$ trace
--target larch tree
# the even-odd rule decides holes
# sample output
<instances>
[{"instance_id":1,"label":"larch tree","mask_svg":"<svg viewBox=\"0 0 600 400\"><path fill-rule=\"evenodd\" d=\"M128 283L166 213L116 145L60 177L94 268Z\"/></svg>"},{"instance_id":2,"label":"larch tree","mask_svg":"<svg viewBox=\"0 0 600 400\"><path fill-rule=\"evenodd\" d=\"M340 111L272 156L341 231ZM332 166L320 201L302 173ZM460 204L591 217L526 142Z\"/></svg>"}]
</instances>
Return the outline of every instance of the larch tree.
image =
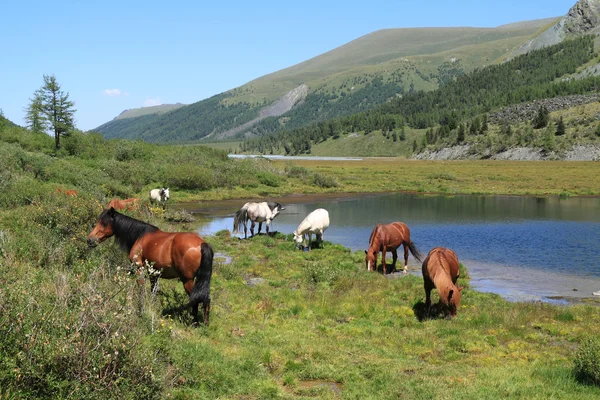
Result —
<instances>
[{"instance_id":1,"label":"larch tree","mask_svg":"<svg viewBox=\"0 0 600 400\"><path fill-rule=\"evenodd\" d=\"M60 148L60 137L68 135L70 130L74 128L74 112L75 114L74 102L69 100L69 92L65 93L56 79L54 75L44 75L44 85L34 93L29 105L26 109L26 119L30 128L35 131L45 131L49 129L53 132L55 140L55 146L57 150Z\"/></svg>"}]
</instances>

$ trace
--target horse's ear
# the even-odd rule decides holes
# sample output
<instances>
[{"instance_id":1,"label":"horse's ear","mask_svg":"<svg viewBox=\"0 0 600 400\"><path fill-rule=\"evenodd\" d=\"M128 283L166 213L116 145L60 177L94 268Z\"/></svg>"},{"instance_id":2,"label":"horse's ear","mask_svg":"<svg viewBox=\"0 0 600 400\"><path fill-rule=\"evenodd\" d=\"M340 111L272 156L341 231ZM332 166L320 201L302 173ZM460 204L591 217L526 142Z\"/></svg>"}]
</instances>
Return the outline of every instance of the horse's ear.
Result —
<instances>
[{"instance_id":1,"label":"horse's ear","mask_svg":"<svg viewBox=\"0 0 600 400\"><path fill-rule=\"evenodd\" d=\"M115 211L114 207L111 206L108 212L111 217L114 217L115 213Z\"/></svg>"},{"instance_id":2,"label":"horse's ear","mask_svg":"<svg viewBox=\"0 0 600 400\"><path fill-rule=\"evenodd\" d=\"M368 254L368 251L366 250L364 250L365 254Z\"/></svg>"},{"instance_id":3,"label":"horse's ear","mask_svg":"<svg viewBox=\"0 0 600 400\"><path fill-rule=\"evenodd\" d=\"M463 287L459 287L458 290L459 292L463 292L461 291L465 288Z\"/></svg>"}]
</instances>

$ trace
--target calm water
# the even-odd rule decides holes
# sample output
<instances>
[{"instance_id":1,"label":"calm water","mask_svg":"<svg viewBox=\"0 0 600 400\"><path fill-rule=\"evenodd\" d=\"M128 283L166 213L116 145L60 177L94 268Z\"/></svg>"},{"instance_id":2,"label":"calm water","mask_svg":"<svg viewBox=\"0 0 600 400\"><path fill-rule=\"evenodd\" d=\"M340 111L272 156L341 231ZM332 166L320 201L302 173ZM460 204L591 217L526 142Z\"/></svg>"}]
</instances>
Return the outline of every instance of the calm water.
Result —
<instances>
[{"instance_id":1,"label":"calm water","mask_svg":"<svg viewBox=\"0 0 600 400\"><path fill-rule=\"evenodd\" d=\"M434 246L444 246L453 249L468 269L474 286L480 290L498 293L511 300L548 300L553 297L593 297L592 292L600 290L600 198L576 198L562 199L555 197L479 196L424 196L408 194L391 194L339 199L300 204L283 204L287 208L273 222L272 229L285 233L291 233L308 213L321 206L330 212L331 225L324 235L326 240L341 244L354 250L363 250L367 248L370 234L375 224L402 220L410 227L412 240L425 255ZM198 228L200 234L212 234L222 229L232 229L232 219L230 215L211 219ZM409 267L413 273L420 273L420 264L410 256ZM241 201L234 206L230 203L227 209L231 214L245 202Z\"/></svg>"}]
</instances>

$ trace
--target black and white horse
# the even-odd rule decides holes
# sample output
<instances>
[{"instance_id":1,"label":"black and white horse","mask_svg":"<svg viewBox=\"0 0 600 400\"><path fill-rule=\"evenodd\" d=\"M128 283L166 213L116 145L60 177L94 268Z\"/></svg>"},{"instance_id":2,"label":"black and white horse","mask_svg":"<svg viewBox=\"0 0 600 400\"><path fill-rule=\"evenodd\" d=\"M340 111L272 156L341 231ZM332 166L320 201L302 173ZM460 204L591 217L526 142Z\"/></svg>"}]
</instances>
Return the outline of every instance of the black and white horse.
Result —
<instances>
[{"instance_id":1,"label":"black and white horse","mask_svg":"<svg viewBox=\"0 0 600 400\"><path fill-rule=\"evenodd\" d=\"M254 233L255 222L259 223L258 233L260 233L262 227L262 223L266 221L266 232L269 233L269 227L272 220L278 215L280 211L285 210L280 203L274 202L262 202L258 203L252 202L248 202L235 214L234 218L233 233L240 233L239 228L241 223L243 225L245 238L247 238L247 221L251 220L250 232L253 237Z\"/></svg>"},{"instance_id":2,"label":"black and white horse","mask_svg":"<svg viewBox=\"0 0 600 400\"><path fill-rule=\"evenodd\" d=\"M163 209L165 209L167 201L169 200L169 188L161 188L159 189L152 189L149 194L151 204L158 204L162 205Z\"/></svg>"}]
</instances>

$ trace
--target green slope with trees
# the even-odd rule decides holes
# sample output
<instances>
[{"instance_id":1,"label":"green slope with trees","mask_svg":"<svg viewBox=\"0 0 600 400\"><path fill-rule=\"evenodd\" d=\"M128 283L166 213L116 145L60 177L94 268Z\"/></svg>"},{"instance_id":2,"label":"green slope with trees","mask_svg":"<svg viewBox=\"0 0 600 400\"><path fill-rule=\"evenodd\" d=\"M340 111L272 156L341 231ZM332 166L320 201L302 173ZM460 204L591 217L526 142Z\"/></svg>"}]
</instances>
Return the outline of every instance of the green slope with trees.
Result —
<instances>
[{"instance_id":1,"label":"green slope with trees","mask_svg":"<svg viewBox=\"0 0 600 400\"><path fill-rule=\"evenodd\" d=\"M451 136L456 137L456 143L462 143L464 139L466 121L500 107L532 100L564 95L594 92L600 87L600 78L591 76L578 80L562 80L561 77L572 74L580 67L596 57L593 37L585 36L532 52L502 64L490 66L452 79L436 90L427 92L419 91L393 100L372 110L295 129L280 130L277 134L263 136L245 141L241 146L242 151L269 153L296 154L310 153L312 146L331 138L335 140L344 134L357 133L367 135L375 131L383 132L384 136L394 137L405 125L413 129L429 129L423 140L413 146L413 150ZM470 123L468 132L473 135L483 133L483 123Z\"/></svg>"}]
</instances>

